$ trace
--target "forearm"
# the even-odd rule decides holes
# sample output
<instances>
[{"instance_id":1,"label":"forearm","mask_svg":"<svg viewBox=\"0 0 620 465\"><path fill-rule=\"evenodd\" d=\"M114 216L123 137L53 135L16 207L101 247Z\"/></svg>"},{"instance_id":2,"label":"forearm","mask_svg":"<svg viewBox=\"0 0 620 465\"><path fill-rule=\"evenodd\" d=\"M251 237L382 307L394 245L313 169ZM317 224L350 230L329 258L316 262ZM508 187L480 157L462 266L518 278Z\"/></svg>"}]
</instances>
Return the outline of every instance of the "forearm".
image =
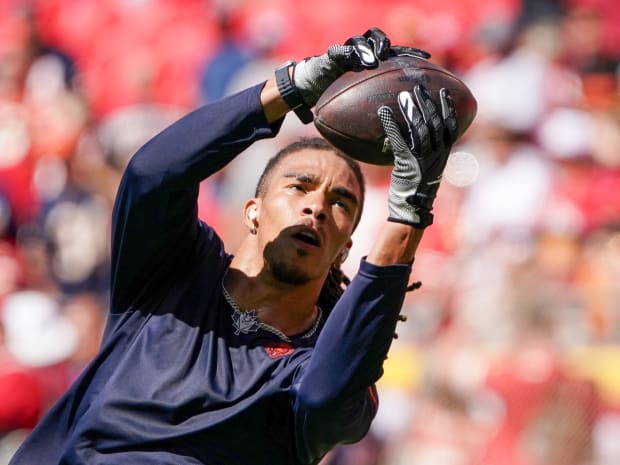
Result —
<instances>
[{"instance_id":1,"label":"forearm","mask_svg":"<svg viewBox=\"0 0 620 465\"><path fill-rule=\"evenodd\" d=\"M134 178L138 177L144 190L167 188L185 188L192 184L196 184L222 168L256 140L275 136L279 128L274 122L266 120L261 101L263 86L256 86L229 97L202 107L188 114L161 132L144 145L131 159L129 168Z\"/></svg>"},{"instance_id":2,"label":"forearm","mask_svg":"<svg viewBox=\"0 0 620 465\"><path fill-rule=\"evenodd\" d=\"M370 251L366 260L370 263L380 266L395 264L406 264L412 262L423 235L424 229L418 229L406 224L389 221L385 224Z\"/></svg>"},{"instance_id":3,"label":"forearm","mask_svg":"<svg viewBox=\"0 0 620 465\"><path fill-rule=\"evenodd\" d=\"M300 380L298 387L300 395L310 405L320 405L330 403L351 391L363 390L378 380L381 375L383 362L391 344L403 301L411 269L410 264L404 264L385 266L377 266L363 261L359 271L332 310L318 339L311 359Z\"/></svg>"},{"instance_id":4,"label":"forearm","mask_svg":"<svg viewBox=\"0 0 620 465\"><path fill-rule=\"evenodd\" d=\"M275 79L270 79L265 84L261 92L260 98L266 120L270 124L274 123L282 118L291 110L282 97L276 85Z\"/></svg>"},{"instance_id":5,"label":"forearm","mask_svg":"<svg viewBox=\"0 0 620 465\"><path fill-rule=\"evenodd\" d=\"M305 442L311 444L323 441L328 443L338 437L338 441L361 437L369 426L377 408L376 392L373 386L382 374L383 364L392 341L410 272L410 266L406 264L379 267L363 262L360 270L330 314L315 346L312 356L294 384L294 412L303 438L311 437L316 440Z\"/></svg>"},{"instance_id":6,"label":"forearm","mask_svg":"<svg viewBox=\"0 0 620 465\"><path fill-rule=\"evenodd\" d=\"M351 394L324 408L314 409L308 409L295 402L293 408L295 413L296 447L300 461L304 463L311 463L338 444L350 444L358 441L366 435L376 414L378 405L378 397L375 385Z\"/></svg>"}]
</instances>

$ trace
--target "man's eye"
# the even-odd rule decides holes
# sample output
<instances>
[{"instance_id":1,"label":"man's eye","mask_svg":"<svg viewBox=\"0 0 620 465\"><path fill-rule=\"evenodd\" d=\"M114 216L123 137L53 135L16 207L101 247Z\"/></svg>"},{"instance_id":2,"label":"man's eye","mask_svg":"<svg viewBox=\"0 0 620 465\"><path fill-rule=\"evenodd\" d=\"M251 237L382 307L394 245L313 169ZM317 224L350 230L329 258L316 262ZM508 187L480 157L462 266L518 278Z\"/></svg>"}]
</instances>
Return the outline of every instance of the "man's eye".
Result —
<instances>
[{"instance_id":1,"label":"man's eye","mask_svg":"<svg viewBox=\"0 0 620 465\"><path fill-rule=\"evenodd\" d=\"M336 200L335 199L334 204L348 212L350 211L349 205L345 202L341 200Z\"/></svg>"},{"instance_id":2,"label":"man's eye","mask_svg":"<svg viewBox=\"0 0 620 465\"><path fill-rule=\"evenodd\" d=\"M305 192L305 190L303 186L299 184L294 184L289 186L290 189L299 191L304 192Z\"/></svg>"}]
</instances>

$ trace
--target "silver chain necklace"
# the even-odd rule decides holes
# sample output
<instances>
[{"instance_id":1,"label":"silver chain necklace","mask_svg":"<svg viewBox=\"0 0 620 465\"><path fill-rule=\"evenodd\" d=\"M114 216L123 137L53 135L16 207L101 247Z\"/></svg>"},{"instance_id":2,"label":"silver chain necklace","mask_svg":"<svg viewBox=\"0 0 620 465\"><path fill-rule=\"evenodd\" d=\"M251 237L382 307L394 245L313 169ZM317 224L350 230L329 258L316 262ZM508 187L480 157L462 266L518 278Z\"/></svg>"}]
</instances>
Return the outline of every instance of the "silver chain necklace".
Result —
<instances>
[{"instance_id":1,"label":"silver chain necklace","mask_svg":"<svg viewBox=\"0 0 620 465\"><path fill-rule=\"evenodd\" d=\"M292 343L291 339L280 330L270 325L259 321L256 310L250 310L242 311L227 290L222 279L222 291L225 298L234 311L232 315L233 323L235 330L235 335L242 333L247 334L258 331L260 329L270 332L285 342ZM305 333L300 337L306 339L312 337L317 330L322 319L322 309L317 305L318 314L313 326Z\"/></svg>"}]
</instances>

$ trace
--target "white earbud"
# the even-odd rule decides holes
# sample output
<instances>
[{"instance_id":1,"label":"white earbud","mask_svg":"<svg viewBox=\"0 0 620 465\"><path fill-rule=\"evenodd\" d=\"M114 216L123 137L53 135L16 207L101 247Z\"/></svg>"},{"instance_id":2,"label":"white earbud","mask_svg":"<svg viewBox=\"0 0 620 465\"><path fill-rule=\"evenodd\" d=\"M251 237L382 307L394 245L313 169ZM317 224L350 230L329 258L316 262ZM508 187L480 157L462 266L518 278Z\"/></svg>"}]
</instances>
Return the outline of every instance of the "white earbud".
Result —
<instances>
[{"instance_id":1,"label":"white earbud","mask_svg":"<svg viewBox=\"0 0 620 465\"><path fill-rule=\"evenodd\" d=\"M250 233L253 235L257 235L257 225L255 221L257 217L256 207L253 207L248 210L247 215L248 219L252 222L252 225L250 229Z\"/></svg>"},{"instance_id":2,"label":"white earbud","mask_svg":"<svg viewBox=\"0 0 620 465\"><path fill-rule=\"evenodd\" d=\"M340 259L341 263L345 261L347 258L349 254L349 249L350 248L346 247L342 249L340 255Z\"/></svg>"}]
</instances>

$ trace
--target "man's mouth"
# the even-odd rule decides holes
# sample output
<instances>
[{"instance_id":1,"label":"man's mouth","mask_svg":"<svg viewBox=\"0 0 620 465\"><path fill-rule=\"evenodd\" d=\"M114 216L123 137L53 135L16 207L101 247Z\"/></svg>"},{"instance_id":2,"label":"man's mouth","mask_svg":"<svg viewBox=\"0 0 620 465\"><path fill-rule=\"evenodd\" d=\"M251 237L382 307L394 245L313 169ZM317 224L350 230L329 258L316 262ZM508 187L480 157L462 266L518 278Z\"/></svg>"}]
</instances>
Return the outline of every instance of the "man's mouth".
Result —
<instances>
[{"instance_id":1,"label":"man's mouth","mask_svg":"<svg viewBox=\"0 0 620 465\"><path fill-rule=\"evenodd\" d=\"M320 243L317 234L311 231L305 230L297 233L293 235L293 238L312 246L317 247L321 244Z\"/></svg>"}]
</instances>

